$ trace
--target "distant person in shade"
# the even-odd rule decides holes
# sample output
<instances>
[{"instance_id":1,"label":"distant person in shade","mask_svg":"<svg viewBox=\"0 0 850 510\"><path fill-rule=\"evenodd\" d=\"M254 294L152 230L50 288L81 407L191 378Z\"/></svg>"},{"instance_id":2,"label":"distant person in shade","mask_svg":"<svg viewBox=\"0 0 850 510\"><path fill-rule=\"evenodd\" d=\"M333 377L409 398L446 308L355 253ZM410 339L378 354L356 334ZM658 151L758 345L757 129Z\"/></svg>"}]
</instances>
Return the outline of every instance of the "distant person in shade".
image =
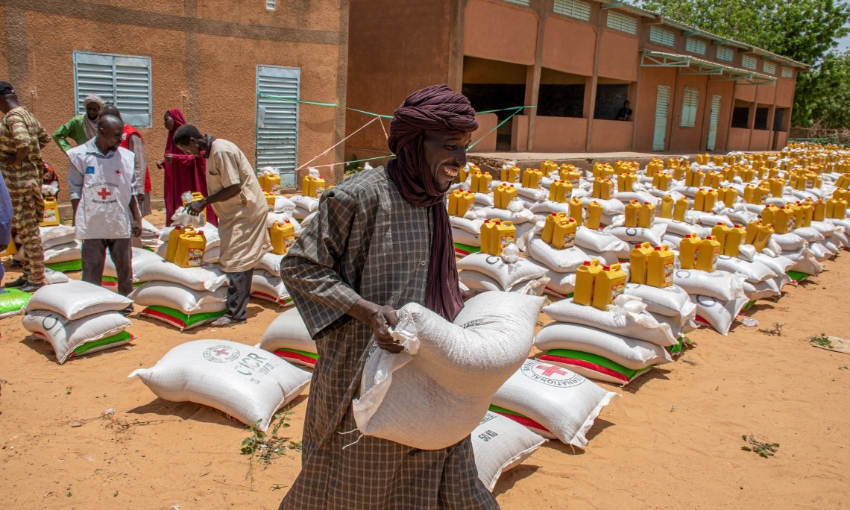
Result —
<instances>
[{"instance_id":1,"label":"distant person in shade","mask_svg":"<svg viewBox=\"0 0 850 510\"><path fill-rule=\"evenodd\" d=\"M626 121L630 121L633 112L630 107L630 103L627 99L623 104L623 108L620 109L615 119L615 120Z\"/></svg>"}]
</instances>

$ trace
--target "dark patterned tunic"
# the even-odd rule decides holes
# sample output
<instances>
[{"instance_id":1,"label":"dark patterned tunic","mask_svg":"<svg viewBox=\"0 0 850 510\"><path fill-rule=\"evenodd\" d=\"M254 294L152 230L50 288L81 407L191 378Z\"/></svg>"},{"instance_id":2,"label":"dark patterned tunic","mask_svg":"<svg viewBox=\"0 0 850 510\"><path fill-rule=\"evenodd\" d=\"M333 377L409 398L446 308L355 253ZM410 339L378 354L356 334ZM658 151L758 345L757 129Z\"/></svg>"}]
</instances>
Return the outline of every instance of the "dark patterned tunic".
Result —
<instances>
[{"instance_id":1,"label":"dark patterned tunic","mask_svg":"<svg viewBox=\"0 0 850 510\"><path fill-rule=\"evenodd\" d=\"M371 327L344 315L359 298L397 309L410 302L426 305L426 290L433 228L430 209L410 205L404 200L382 166L348 179L322 196L318 213L282 262L281 276L316 343L319 356L312 379L303 436L302 471L281 504L280 509L438 509L498 509L496 501L478 480L469 438L444 450L424 451L370 436L361 437L351 412L351 401L358 396L361 373L373 335Z\"/></svg>"}]
</instances>

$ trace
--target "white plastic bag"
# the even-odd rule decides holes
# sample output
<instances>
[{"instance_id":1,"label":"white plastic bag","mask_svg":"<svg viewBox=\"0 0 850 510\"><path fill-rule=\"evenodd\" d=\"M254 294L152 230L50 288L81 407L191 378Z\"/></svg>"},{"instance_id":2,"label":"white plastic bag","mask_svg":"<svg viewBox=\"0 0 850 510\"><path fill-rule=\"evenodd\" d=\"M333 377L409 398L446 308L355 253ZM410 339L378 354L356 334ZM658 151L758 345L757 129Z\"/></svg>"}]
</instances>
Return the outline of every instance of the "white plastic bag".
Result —
<instances>
[{"instance_id":1,"label":"white plastic bag","mask_svg":"<svg viewBox=\"0 0 850 510\"><path fill-rule=\"evenodd\" d=\"M128 378L139 378L156 396L171 402L192 402L212 407L232 416L246 425L255 425L262 431L267 430L275 412L300 394L310 381L312 374L293 366L267 351L228 340L198 340L179 345L173 348L151 368L137 369Z\"/></svg>"}]
</instances>

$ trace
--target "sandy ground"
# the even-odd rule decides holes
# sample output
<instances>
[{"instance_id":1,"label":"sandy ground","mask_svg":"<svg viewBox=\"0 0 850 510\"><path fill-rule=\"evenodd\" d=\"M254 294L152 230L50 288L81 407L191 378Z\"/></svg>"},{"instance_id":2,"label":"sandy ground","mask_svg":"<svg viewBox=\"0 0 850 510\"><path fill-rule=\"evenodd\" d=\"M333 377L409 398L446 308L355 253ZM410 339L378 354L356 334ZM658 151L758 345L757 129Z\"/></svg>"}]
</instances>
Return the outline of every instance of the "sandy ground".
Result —
<instances>
[{"instance_id":1,"label":"sandy ground","mask_svg":"<svg viewBox=\"0 0 850 510\"><path fill-rule=\"evenodd\" d=\"M751 313L763 328L783 323L782 336L768 336L738 324L727 338L705 328L690 335L697 342L675 363L653 370L624 389L609 387L623 396L604 409L588 436L591 442L585 453L556 442L547 443L520 467L504 475L495 488L498 501L504 509L665 508L846 508L850 474L850 356L811 347L805 338L820 333L846 337L850 324L846 294L850 284L850 254L828 263L825 273L788 291L779 302L763 301ZM169 403L155 397L140 381L126 378L135 368L152 366L167 350L185 341L215 337L254 345L278 312L268 303L251 301L248 324L225 330L205 328L182 333L160 323L131 316L136 340L129 346L57 364L49 344L28 336L16 316L0 321L0 500L4 509L76 508L201 509L238 508L275 509L299 470L301 456L292 450L267 466L240 454L241 441L250 435L244 426L213 409L190 403ZM775 458L766 459L741 450L743 433L781 445ZM288 434L295 442L301 438L307 394L297 398ZM7 281L18 276L10 271Z\"/></svg>"}]
</instances>

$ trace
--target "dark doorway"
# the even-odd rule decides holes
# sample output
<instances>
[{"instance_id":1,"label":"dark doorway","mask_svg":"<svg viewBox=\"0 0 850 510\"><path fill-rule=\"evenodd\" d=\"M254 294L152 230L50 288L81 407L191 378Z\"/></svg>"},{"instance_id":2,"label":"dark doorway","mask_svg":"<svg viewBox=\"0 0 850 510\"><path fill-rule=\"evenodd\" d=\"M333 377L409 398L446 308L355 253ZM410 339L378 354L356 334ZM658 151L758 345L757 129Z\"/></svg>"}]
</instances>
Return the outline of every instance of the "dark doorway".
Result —
<instances>
[{"instance_id":1,"label":"dark doorway","mask_svg":"<svg viewBox=\"0 0 850 510\"><path fill-rule=\"evenodd\" d=\"M624 102L628 100L629 84L598 84L595 104L594 115L594 119L616 120L617 114L623 106Z\"/></svg>"}]
</instances>

